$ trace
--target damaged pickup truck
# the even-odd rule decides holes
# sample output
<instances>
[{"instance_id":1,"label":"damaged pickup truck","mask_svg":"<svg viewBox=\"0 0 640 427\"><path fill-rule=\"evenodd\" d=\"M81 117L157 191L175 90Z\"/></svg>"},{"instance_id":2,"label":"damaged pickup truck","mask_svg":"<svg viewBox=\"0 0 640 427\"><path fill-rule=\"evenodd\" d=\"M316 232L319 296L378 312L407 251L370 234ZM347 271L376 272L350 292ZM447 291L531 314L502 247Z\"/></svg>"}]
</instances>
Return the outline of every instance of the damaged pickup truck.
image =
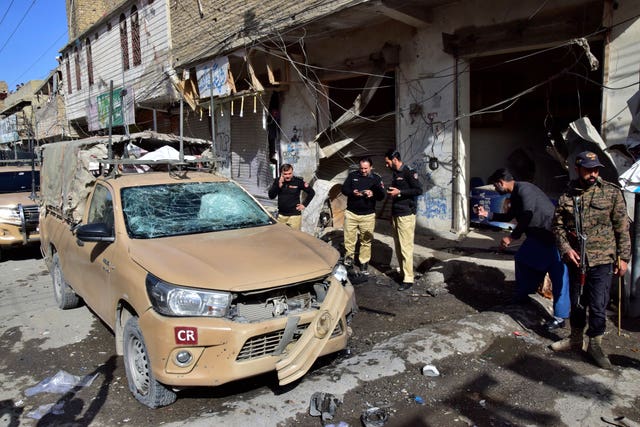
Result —
<instances>
[{"instance_id":1,"label":"damaged pickup truck","mask_svg":"<svg viewBox=\"0 0 640 427\"><path fill-rule=\"evenodd\" d=\"M105 144L76 141L44 145L42 156L41 248L53 280L55 299L61 309L75 308L84 301L114 332L116 353L123 356L130 391L143 404L153 408L173 403L178 390L190 386L213 386L276 370L281 386L303 377L318 357L344 349L350 334L349 322L356 307L354 293L337 251L325 242L276 222L254 198L232 181L210 172L180 170L127 174L111 173L105 177L89 171L107 155Z\"/></svg>"},{"instance_id":2,"label":"damaged pickup truck","mask_svg":"<svg viewBox=\"0 0 640 427\"><path fill-rule=\"evenodd\" d=\"M39 208L36 200L39 181L39 171L32 166L22 165L5 165L0 167L0 258L6 249L28 245L37 245L39 241Z\"/></svg>"}]
</instances>

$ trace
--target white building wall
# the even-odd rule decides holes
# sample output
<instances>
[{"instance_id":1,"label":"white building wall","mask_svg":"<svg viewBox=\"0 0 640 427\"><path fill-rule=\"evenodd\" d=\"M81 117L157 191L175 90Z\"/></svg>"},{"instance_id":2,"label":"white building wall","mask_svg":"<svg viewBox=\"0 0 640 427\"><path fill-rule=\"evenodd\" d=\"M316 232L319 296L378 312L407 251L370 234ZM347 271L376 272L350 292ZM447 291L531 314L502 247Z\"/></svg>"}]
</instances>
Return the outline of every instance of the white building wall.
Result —
<instances>
[{"instance_id":1,"label":"white building wall","mask_svg":"<svg viewBox=\"0 0 640 427\"><path fill-rule=\"evenodd\" d=\"M119 21L120 13L114 14L108 21L102 23L87 33L75 44L69 45L63 53L68 53L71 69L71 82L67 81L66 64L61 65L64 84L64 93L66 100L67 116L71 120L87 117L89 99L93 102L98 95L108 92L110 80L114 82L114 88L125 87L132 87L136 103L150 100L173 92L170 83L163 73L165 67L169 66L169 31L166 1L156 1L150 4L146 1L131 2L123 12L127 20L127 32L130 69L123 71L120 37ZM141 65L134 66L131 36L131 7L135 4L138 9L140 28L140 39L142 59ZM86 47L85 40L90 37L93 63L94 84L90 86L88 81ZM75 74L74 49L76 44L80 48L81 90L77 89ZM72 93L68 93L68 86L71 85ZM111 29L107 30L110 23Z\"/></svg>"},{"instance_id":2,"label":"white building wall","mask_svg":"<svg viewBox=\"0 0 640 427\"><path fill-rule=\"evenodd\" d=\"M316 100L317 94L301 81L299 75L293 70L289 90L282 94L281 119L280 152L282 156L282 163L289 163L293 165L295 175L302 177L308 181L312 178L317 166L317 148L313 141L317 133L316 106Z\"/></svg>"},{"instance_id":3,"label":"white building wall","mask_svg":"<svg viewBox=\"0 0 640 427\"><path fill-rule=\"evenodd\" d=\"M609 88L603 88L603 136L608 146L625 143L632 117L627 105L627 100L633 96L639 89L640 71L640 23L638 19L629 19L640 15L640 2L618 2L618 8L613 11L611 22L605 22L606 25L615 25L611 33L607 59L608 67L607 80L603 83ZM623 170L622 165L618 164L619 170Z\"/></svg>"}]
</instances>

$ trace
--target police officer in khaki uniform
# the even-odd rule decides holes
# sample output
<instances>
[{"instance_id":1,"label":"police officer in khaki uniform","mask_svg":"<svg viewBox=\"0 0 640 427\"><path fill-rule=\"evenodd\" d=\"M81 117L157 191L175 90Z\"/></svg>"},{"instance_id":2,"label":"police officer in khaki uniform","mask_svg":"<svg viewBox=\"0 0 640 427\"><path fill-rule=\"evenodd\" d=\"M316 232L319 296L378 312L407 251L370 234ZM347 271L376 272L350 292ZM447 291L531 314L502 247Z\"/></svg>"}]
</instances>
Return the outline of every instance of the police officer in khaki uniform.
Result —
<instances>
[{"instance_id":1,"label":"police officer in khaki uniform","mask_svg":"<svg viewBox=\"0 0 640 427\"><path fill-rule=\"evenodd\" d=\"M270 199L274 199L278 196L278 222L284 223L297 230L301 230L301 216L302 212L311 201L315 195L315 191L301 178L293 175L293 166L290 164L282 164L280 168L280 176L275 179L268 191L268 195ZM301 192L305 192L307 196L303 203L299 200Z\"/></svg>"},{"instance_id":2,"label":"police officer in khaki uniform","mask_svg":"<svg viewBox=\"0 0 640 427\"><path fill-rule=\"evenodd\" d=\"M422 189L417 177L417 173L402 162L398 151L390 150L385 155L385 165L393 171L393 180L386 192L392 201L392 224L396 254L403 276L402 283L397 290L402 291L407 290L413 286L414 277L413 266L414 236L416 220L416 197L422 194Z\"/></svg>"},{"instance_id":3,"label":"police officer in khaki uniform","mask_svg":"<svg viewBox=\"0 0 640 427\"><path fill-rule=\"evenodd\" d=\"M570 271L570 287L571 309L570 317L571 331L570 337L550 345L554 351L583 350L584 328L588 326L586 334L589 338L587 352L591 355L598 366L605 369L611 369L611 363L602 348L602 339L606 325L606 308L608 304L612 275L623 276L626 272L631 250L628 220L625 203L621 190L614 185L599 178L599 168L603 166L595 153L586 151L578 154L575 163L578 179L571 182L568 191L560 197L554 216L552 227L559 250ZM576 230L576 217L574 209L577 205L579 214L578 219L582 224L582 234L587 238L584 253L580 253L577 236L580 230ZM581 273L580 269L581 257L584 257L585 268L584 285L580 279Z\"/></svg>"},{"instance_id":4,"label":"police officer in khaki uniform","mask_svg":"<svg viewBox=\"0 0 640 427\"><path fill-rule=\"evenodd\" d=\"M341 192L347 197L347 207L345 215L344 235L345 257L345 266L351 266L353 262L358 235L360 232L360 247L358 259L361 273L368 274L368 264L371 258L371 247L373 239L375 224L375 210L376 202L384 199L385 195L384 186L380 176L372 171L372 163L370 157L364 157L359 160L359 170L350 173L343 184Z\"/></svg>"}]
</instances>

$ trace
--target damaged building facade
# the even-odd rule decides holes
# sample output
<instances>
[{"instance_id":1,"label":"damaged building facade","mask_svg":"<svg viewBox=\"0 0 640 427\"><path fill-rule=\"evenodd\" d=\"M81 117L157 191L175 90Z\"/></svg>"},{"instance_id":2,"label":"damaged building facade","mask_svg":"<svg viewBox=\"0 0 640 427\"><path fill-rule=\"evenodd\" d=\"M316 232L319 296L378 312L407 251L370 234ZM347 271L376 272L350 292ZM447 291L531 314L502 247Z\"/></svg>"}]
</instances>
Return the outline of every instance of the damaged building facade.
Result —
<instances>
[{"instance_id":1,"label":"damaged building facade","mask_svg":"<svg viewBox=\"0 0 640 427\"><path fill-rule=\"evenodd\" d=\"M114 132L127 133L150 129L171 134L179 127L178 116L170 110L178 105L178 94L173 85L179 83L171 69L168 2L156 0L128 1L106 0L76 0L67 3L69 42L61 51L59 70L62 75L64 99L68 120L81 136L107 133L110 125ZM110 123L110 107L113 111Z\"/></svg>"},{"instance_id":2,"label":"damaged building facade","mask_svg":"<svg viewBox=\"0 0 640 427\"><path fill-rule=\"evenodd\" d=\"M520 179L532 180L553 196L563 190L568 174L563 136L570 123L585 117L610 146L625 142L631 117L625 108L627 99L637 90L639 51L632 41L637 39L639 6L628 2L600 1L521 2L501 1L353 1L284 3L237 2L207 3L194 0L170 3L174 67L197 79L199 106L209 115L212 103L218 153L228 158L227 174L251 188L253 194L267 193L274 149L268 142L275 137L278 162L293 163L297 173L321 186L317 203L336 198L336 189L361 154L372 155L375 169L385 177L382 156L387 149L397 147L406 163L417 170L425 191L419 199L418 228L446 235L466 233L469 222L469 195L473 185L481 183L496 167L509 166ZM201 80L217 81L206 74L207 68L224 71L217 83L225 86L221 92L214 92L214 103Z\"/></svg>"},{"instance_id":3,"label":"damaged building facade","mask_svg":"<svg viewBox=\"0 0 640 427\"><path fill-rule=\"evenodd\" d=\"M371 155L375 169L389 183L389 172L384 168L383 155L390 148L398 149L405 163L417 170L425 192L418 199L418 229L454 238L468 231L471 191L497 167L512 167L518 179L533 180L553 197L563 189L569 172L566 161L571 155L563 141L569 124L581 119L591 124L609 147L626 143L631 116L626 102L638 90L638 4L605 0L522 1L376 0L225 2L140 0L120 2L89 26L78 31L62 51L61 70L69 119L88 132L105 130L105 98L110 80L119 91L124 128L148 129L212 140L223 174L239 182L263 202L279 164L292 163L297 174L314 183L317 194L305 218L304 229L312 232L324 207L331 207L335 226L341 226L339 211L345 207L338 188L361 155ZM630 159L612 152L611 157L621 171ZM379 203L379 218L389 216L389 203Z\"/></svg>"}]
</instances>

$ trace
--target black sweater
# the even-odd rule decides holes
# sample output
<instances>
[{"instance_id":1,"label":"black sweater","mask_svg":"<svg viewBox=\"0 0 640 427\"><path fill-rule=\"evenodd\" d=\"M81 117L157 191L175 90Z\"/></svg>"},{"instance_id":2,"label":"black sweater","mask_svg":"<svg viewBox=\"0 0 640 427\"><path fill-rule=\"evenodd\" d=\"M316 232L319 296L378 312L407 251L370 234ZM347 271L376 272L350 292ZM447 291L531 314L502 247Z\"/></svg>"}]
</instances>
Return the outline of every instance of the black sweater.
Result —
<instances>
[{"instance_id":1,"label":"black sweater","mask_svg":"<svg viewBox=\"0 0 640 427\"><path fill-rule=\"evenodd\" d=\"M400 190L400 194L392 199L392 216L405 216L415 214L417 205L416 201L416 197L422 194L422 189L416 172L404 164L399 171L393 171L393 179L390 187L394 187Z\"/></svg>"},{"instance_id":2,"label":"black sweater","mask_svg":"<svg viewBox=\"0 0 640 427\"><path fill-rule=\"evenodd\" d=\"M270 199L274 199L278 196L278 211L280 215L290 216L299 215L302 213L295 208L300 202L300 194L303 190L307 195L306 199L302 204L306 207L310 203L316 193L302 178L293 176L289 183L285 181L281 187L279 187L279 178L276 178L270 188L269 187L268 195Z\"/></svg>"},{"instance_id":3,"label":"black sweater","mask_svg":"<svg viewBox=\"0 0 640 427\"><path fill-rule=\"evenodd\" d=\"M384 200L385 194L384 186L380 175L371 172L368 176L364 176L358 171L354 171L349 174L342 187L342 192L347 198L347 210L358 215L368 215L375 212L376 201ZM354 190L361 192L368 190L372 191L374 197L367 197L363 195L354 195Z\"/></svg>"}]
</instances>

